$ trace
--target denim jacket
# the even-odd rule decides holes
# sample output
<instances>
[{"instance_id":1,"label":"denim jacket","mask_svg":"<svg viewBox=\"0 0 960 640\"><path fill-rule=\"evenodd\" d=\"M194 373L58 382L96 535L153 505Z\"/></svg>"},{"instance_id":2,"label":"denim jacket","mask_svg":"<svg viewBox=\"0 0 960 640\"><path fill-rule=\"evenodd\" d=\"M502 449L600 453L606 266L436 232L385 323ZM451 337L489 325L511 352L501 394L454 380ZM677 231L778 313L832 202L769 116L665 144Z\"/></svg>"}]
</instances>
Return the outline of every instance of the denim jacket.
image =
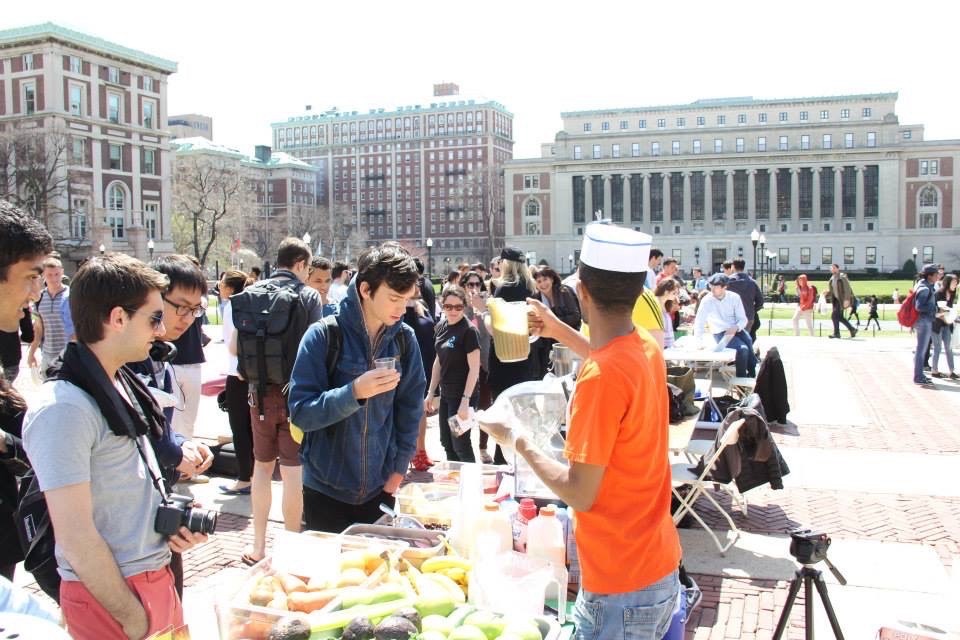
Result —
<instances>
[{"instance_id":1,"label":"denim jacket","mask_svg":"<svg viewBox=\"0 0 960 640\"><path fill-rule=\"evenodd\" d=\"M413 330L401 321L385 328L376 350L372 354L354 279L340 304L338 322L342 338L341 350L336 369L330 377L325 365L327 342L325 328L322 323L314 323L303 336L292 372L288 396L291 422L305 432L300 453L304 485L334 499L350 504L362 504L378 495L392 473L405 474L415 451L426 383L418 345ZM406 352L402 360L400 384L393 390L364 400L354 399L352 381L373 367L373 359L400 355L396 337L401 330L406 333Z\"/></svg>"}]
</instances>

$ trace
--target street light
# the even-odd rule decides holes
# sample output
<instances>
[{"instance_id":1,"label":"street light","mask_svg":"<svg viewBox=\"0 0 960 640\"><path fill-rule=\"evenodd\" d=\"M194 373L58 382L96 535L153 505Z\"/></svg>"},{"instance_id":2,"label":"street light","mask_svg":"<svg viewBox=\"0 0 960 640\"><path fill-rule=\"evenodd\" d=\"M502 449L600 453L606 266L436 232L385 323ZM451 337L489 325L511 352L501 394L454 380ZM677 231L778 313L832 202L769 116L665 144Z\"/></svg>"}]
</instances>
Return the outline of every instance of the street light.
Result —
<instances>
[{"instance_id":1,"label":"street light","mask_svg":"<svg viewBox=\"0 0 960 640\"><path fill-rule=\"evenodd\" d=\"M761 291L763 291L764 269L765 256L766 238L764 233L760 233L758 240L759 244L760 256L760 281Z\"/></svg>"},{"instance_id":2,"label":"street light","mask_svg":"<svg viewBox=\"0 0 960 640\"><path fill-rule=\"evenodd\" d=\"M428 278L432 281L432 248L434 243L432 238L426 238L426 244L428 251L428 269L427 267Z\"/></svg>"},{"instance_id":3,"label":"street light","mask_svg":"<svg viewBox=\"0 0 960 640\"><path fill-rule=\"evenodd\" d=\"M105 252L106 247L105 246L102 242L99 246L99 252L101 256L103 256Z\"/></svg>"},{"instance_id":4,"label":"street light","mask_svg":"<svg viewBox=\"0 0 960 640\"><path fill-rule=\"evenodd\" d=\"M750 237L753 248L753 275L756 276L757 274L757 247L760 235L756 228L751 231Z\"/></svg>"},{"instance_id":5,"label":"street light","mask_svg":"<svg viewBox=\"0 0 960 640\"><path fill-rule=\"evenodd\" d=\"M573 254L569 254L567 257L568 259L570 272L572 273L575 271L574 264L574 258Z\"/></svg>"},{"instance_id":6,"label":"street light","mask_svg":"<svg viewBox=\"0 0 960 640\"><path fill-rule=\"evenodd\" d=\"M147 245L147 247L149 255L149 258L152 262L155 249L155 244L153 240L154 239L149 239Z\"/></svg>"}]
</instances>

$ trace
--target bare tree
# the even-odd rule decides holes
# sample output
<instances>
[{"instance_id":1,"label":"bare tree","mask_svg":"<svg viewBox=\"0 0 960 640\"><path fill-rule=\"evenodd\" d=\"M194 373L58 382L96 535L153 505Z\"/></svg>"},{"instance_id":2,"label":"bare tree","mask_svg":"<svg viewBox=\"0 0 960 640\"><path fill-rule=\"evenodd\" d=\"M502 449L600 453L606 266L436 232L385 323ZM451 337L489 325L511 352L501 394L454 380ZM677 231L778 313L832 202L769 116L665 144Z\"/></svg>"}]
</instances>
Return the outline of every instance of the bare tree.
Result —
<instances>
[{"instance_id":1,"label":"bare tree","mask_svg":"<svg viewBox=\"0 0 960 640\"><path fill-rule=\"evenodd\" d=\"M0 136L0 195L14 202L46 226L51 227L51 216L64 211L59 203L64 202L68 184L67 155L71 137L59 128L45 129L13 129Z\"/></svg>"},{"instance_id":2,"label":"bare tree","mask_svg":"<svg viewBox=\"0 0 960 640\"><path fill-rule=\"evenodd\" d=\"M473 218L481 224L484 241L481 251L485 261L489 262L503 241L502 235L498 235L498 228L503 223L504 209L504 178L502 166L486 164L479 167L458 177L457 184L451 191L453 197L449 199L448 211L474 213Z\"/></svg>"},{"instance_id":3,"label":"bare tree","mask_svg":"<svg viewBox=\"0 0 960 640\"><path fill-rule=\"evenodd\" d=\"M333 259L347 262L356 258L369 244L369 237L366 229L358 226L356 216L349 205L339 202L331 207L322 205L318 209L318 215L316 228L318 236L311 232L311 236L322 244L322 252L324 256Z\"/></svg>"},{"instance_id":4,"label":"bare tree","mask_svg":"<svg viewBox=\"0 0 960 640\"><path fill-rule=\"evenodd\" d=\"M173 218L174 241L178 251L191 253L204 265L216 243L224 244L232 241L229 231L236 221L255 206L248 184L245 171L239 163L220 158L201 156L182 156L175 159L173 198L174 211Z\"/></svg>"}]
</instances>

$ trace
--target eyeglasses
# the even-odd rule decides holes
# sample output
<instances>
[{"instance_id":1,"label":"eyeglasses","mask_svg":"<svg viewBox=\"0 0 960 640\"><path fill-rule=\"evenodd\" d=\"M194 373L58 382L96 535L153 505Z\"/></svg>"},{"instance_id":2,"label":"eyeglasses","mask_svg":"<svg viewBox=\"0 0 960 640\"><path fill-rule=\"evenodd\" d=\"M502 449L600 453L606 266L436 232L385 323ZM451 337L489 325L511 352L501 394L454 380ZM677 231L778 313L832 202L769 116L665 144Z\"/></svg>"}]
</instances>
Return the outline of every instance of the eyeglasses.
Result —
<instances>
[{"instance_id":1,"label":"eyeglasses","mask_svg":"<svg viewBox=\"0 0 960 640\"><path fill-rule=\"evenodd\" d=\"M175 308L175 315L182 317L189 315L192 315L195 319L203 316L206 310L202 305L191 307L175 303L164 296L163 300Z\"/></svg>"},{"instance_id":2,"label":"eyeglasses","mask_svg":"<svg viewBox=\"0 0 960 640\"><path fill-rule=\"evenodd\" d=\"M163 312L160 311L153 314L149 317L149 321L153 330L157 332L163 323ZM122 307L130 316L132 318L140 310L134 308Z\"/></svg>"},{"instance_id":3,"label":"eyeglasses","mask_svg":"<svg viewBox=\"0 0 960 640\"><path fill-rule=\"evenodd\" d=\"M461 311L465 308L463 304L456 304L458 305L450 304L443 304L442 306L443 310L448 311Z\"/></svg>"}]
</instances>

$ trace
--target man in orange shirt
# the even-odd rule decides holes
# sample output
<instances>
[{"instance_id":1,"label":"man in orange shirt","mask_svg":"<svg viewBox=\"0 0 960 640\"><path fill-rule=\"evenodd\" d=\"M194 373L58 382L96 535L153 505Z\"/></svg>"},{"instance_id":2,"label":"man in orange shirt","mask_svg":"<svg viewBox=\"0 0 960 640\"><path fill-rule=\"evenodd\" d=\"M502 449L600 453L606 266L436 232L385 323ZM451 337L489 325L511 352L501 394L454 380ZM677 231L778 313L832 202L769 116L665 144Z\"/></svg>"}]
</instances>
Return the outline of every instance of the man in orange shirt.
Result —
<instances>
[{"instance_id":1,"label":"man in orange shirt","mask_svg":"<svg viewBox=\"0 0 960 640\"><path fill-rule=\"evenodd\" d=\"M565 452L569 467L542 453L534 444L492 415L479 416L480 427L520 454L552 492L575 510L575 532L583 581L574 612L578 637L661 638L667 631L679 591L678 566L681 554L679 539L670 514L671 476L668 460L668 414L664 361L658 345L643 328L635 328L630 315L647 274L634 265L646 265L651 236L627 229L595 223L587 226L581 252L578 291L582 311L591 328L589 340L562 323L543 305L528 299L537 314L540 334L558 340L585 358L571 403Z\"/></svg>"}]
</instances>

